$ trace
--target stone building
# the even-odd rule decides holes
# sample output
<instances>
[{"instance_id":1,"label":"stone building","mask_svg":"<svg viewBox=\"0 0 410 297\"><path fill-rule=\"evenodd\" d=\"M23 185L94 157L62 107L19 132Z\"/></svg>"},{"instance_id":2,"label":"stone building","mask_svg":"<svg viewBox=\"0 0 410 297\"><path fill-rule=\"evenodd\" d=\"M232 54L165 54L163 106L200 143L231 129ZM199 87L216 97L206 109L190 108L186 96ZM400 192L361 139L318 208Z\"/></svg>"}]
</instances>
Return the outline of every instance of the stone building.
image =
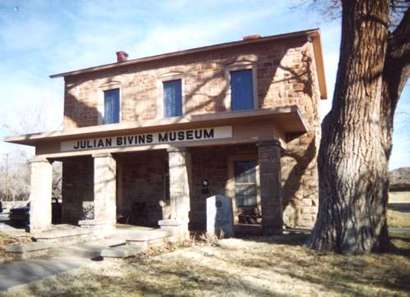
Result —
<instances>
[{"instance_id":1,"label":"stone building","mask_svg":"<svg viewBox=\"0 0 410 297\"><path fill-rule=\"evenodd\" d=\"M320 133L318 110L319 101L327 97L319 29L314 29L293 33L263 37L257 35L244 37L243 40L135 59L127 59L127 53L119 52L115 63L52 75L51 78L63 77L65 82L63 130L7 138L7 142L34 146L36 155L31 164L31 207L30 230L47 230L51 225L51 201L52 161L63 162L63 176L62 223L84 226L112 226L117 223L201 231L206 227L206 198L220 194L231 198L235 232L263 232L267 234L282 231L284 220L287 226L311 227L317 213L318 185L316 157Z\"/></svg>"}]
</instances>

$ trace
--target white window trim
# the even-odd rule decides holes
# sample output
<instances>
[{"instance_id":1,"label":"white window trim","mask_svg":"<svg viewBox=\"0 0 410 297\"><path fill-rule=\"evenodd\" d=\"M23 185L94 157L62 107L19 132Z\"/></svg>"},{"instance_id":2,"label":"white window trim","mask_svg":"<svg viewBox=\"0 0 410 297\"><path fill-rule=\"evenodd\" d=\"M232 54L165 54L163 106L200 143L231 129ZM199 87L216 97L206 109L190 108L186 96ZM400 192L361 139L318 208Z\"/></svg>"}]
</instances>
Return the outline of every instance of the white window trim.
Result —
<instances>
[{"instance_id":1,"label":"white window trim","mask_svg":"<svg viewBox=\"0 0 410 297\"><path fill-rule=\"evenodd\" d=\"M104 96L104 92L107 91L114 89L119 89L119 122L120 124L123 120L122 107L122 91L120 83L115 81L110 82L99 87L98 94L98 102L97 106L98 116L98 125L102 125L105 124L104 121L104 116L105 112L104 101L105 100Z\"/></svg>"},{"instance_id":2,"label":"white window trim","mask_svg":"<svg viewBox=\"0 0 410 297\"><path fill-rule=\"evenodd\" d=\"M163 83L168 81L177 80L181 80L181 90L182 116L184 116L186 112L185 91L185 79L182 73L172 72L161 75L157 81L157 87L158 91L157 104L158 110L157 115L157 119L162 119L166 118L165 115L164 104L164 100ZM179 116L175 117L166 117L169 118L178 118Z\"/></svg>"},{"instance_id":3,"label":"white window trim","mask_svg":"<svg viewBox=\"0 0 410 297\"><path fill-rule=\"evenodd\" d=\"M252 70L253 90L254 110L260 109L259 108L259 100L257 90L257 67L256 63L252 62L239 62L226 66L225 69L225 78L227 82L227 90L226 95L224 101L225 108L230 111L233 112L231 108L231 100L232 102L231 93L231 71L248 70Z\"/></svg>"}]
</instances>

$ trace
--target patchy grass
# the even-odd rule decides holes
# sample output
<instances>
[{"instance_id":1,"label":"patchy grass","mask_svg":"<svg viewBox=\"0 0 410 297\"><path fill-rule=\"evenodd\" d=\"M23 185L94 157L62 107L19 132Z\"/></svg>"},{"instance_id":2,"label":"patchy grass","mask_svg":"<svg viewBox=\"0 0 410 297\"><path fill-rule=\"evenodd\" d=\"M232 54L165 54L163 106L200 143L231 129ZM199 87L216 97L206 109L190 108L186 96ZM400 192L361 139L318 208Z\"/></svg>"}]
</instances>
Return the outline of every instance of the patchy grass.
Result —
<instances>
[{"instance_id":1,"label":"patchy grass","mask_svg":"<svg viewBox=\"0 0 410 297\"><path fill-rule=\"evenodd\" d=\"M387 214L387 218L389 227L404 228L402 227L410 228L410 213L402 212L395 210L388 209Z\"/></svg>"},{"instance_id":2,"label":"patchy grass","mask_svg":"<svg viewBox=\"0 0 410 297\"><path fill-rule=\"evenodd\" d=\"M307 235L290 236L260 237L244 239L227 239L175 250L169 253L157 255L155 251L146 256L124 260L108 260L93 262L82 268L27 285L14 288L1 296L360 296L410 296L410 258L404 256L410 249L410 238L401 238L400 244L390 253L385 254L358 256L346 256L328 253L318 253L302 247Z\"/></svg>"},{"instance_id":3,"label":"patchy grass","mask_svg":"<svg viewBox=\"0 0 410 297\"><path fill-rule=\"evenodd\" d=\"M5 262L12 261L13 257L9 255L5 252L5 247L10 244L13 244L22 242L26 242L30 241L29 237L13 237L9 235L2 232L0 232L0 264Z\"/></svg>"},{"instance_id":4,"label":"patchy grass","mask_svg":"<svg viewBox=\"0 0 410 297\"><path fill-rule=\"evenodd\" d=\"M5 252L5 247L9 244L15 243L15 239L9 236L4 233L0 232L0 263L6 262L9 258Z\"/></svg>"}]
</instances>

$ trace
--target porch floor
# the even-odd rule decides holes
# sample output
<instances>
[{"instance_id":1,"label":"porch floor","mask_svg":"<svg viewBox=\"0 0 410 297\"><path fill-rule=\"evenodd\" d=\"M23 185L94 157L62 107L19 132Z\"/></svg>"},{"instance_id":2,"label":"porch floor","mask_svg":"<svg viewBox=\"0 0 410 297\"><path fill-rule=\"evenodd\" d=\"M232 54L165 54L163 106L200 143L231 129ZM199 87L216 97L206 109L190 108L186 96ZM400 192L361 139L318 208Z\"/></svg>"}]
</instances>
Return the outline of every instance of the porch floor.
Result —
<instances>
[{"instance_id":1,"label":"porch floor","mask_svg":"<svg viewBox=\"0 0 410 297\"><path fill-rule=\"evenodd\" d=\"M51 229L41 232L32 234L32 240L36 242L55 243L57 246L59 243L68 244L80 242L86 242L98 239L106 240L108 247L118 246L128 244L147 246L151 243L165 239L169 237L168 233L158 228L152 228L132 225L118 224L111 230L105 231L96 229L82 228L78 226L63 224L58 225L53 225Z\"/></svg>"}]
</instances>

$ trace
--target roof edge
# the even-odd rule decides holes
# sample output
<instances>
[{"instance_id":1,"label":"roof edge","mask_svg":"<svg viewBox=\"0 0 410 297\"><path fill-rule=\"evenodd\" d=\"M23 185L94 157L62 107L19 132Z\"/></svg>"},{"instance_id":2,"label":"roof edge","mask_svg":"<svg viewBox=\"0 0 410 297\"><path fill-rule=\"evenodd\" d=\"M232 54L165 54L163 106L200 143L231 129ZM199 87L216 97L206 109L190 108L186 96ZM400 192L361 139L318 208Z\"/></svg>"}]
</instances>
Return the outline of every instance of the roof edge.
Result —
<instances>
[{"instance_id":1,"label":"roof edge","mask_svg":"<svg viewBox=\"0 0 410 297\"><path fill-rule=\"evenodd\" d=\"M154 61L168 58L175 57L192 54L199 53L211 50L215 50L232 47L243 45L259 43L280 39L292 38L309 35L316 35L320 36L319 31L319 28L314 28L301 31L297 31L293 32L267 36L256 39L246 40L241 40L217 44L194 48L178 51L166 53L145 57L133 59L122 62L117 62L84 68L76 70L54 74L49 76L50 78L54 78L72 76L76 75L104 70L136 64L146 62ZM320 42L320 37L319 38L319 44ZM321 51L321 45L320 48Z\"/></svg>"},{"instance_id":2,"label":"roof edge","mask_svg":"<svg viewBox=\"0 0 410 297\"><path fill-rule=\"evenodd\" d=\"M324 65L323 53L320 32L320 30L317 30L311 34L314 51L315 60L316 64L316 70L318 77L320 96L321 99L328 99L326 80Z\"/></svg>"}]
</instances>

